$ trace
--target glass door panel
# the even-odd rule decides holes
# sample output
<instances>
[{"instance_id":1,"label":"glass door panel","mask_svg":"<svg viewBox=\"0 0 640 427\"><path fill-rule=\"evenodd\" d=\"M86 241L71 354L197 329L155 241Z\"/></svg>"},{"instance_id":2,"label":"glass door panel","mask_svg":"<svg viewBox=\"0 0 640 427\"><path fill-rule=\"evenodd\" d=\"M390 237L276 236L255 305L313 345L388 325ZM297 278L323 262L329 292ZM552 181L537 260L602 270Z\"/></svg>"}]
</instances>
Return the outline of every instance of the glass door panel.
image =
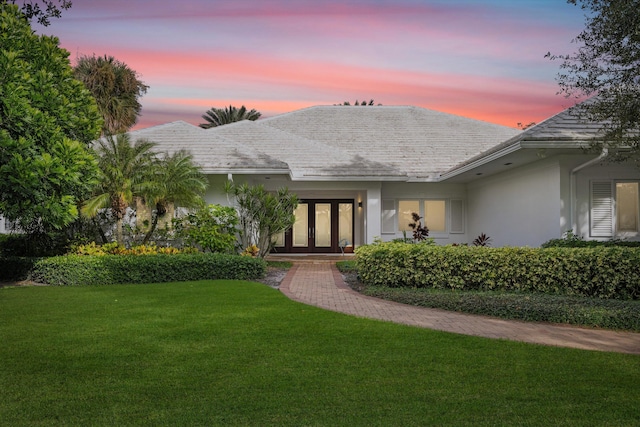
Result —
<instances>
[{"instance_id":1,"label":"glass door panel","mask_svg":"<svg viewBox=\"0 0 640 427\"><path fill-rule=\"evenodd\" d=\"M315 247L331 247L331 203L315 203Z\"/></svg>"},{"instance_id":2,"label":"glass door panel","mask_svg":"<svg viewBox=\"0 0 640 427\"><path fill-rule=\"evenodd\" d=\"M338 235L339 242L339 246L347 246L353 244L353 203L339 203L339 222L338 227L339 237Z\"/></svg>"},{"instance_id":3,"label":"glass door panel","mask_svg":"<svg viewBox=\"0 0 640 427\"><path fill-rule=\"evenodd\" d=\"M296 219L292 231L292 243L293 247L308 247L309 243L309 228L308 211L309 205L306 203L299 203L299 204L294 213Z\"/></svg>"}]
</instances>

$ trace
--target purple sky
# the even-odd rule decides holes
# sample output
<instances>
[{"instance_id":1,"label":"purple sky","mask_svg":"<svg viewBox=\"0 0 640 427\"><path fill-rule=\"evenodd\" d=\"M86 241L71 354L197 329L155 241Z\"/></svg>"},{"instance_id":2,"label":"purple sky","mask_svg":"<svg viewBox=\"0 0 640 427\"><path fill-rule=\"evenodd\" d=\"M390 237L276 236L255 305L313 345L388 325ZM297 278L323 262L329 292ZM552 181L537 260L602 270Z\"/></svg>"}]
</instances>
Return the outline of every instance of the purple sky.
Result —
<instances>
[{"instance_id":1,"label":"purple sky","mask_svg":"<svg viewBox=\"0 0 640 427\"><path fill-rule=\"evenodd\" d=\"M45 28L35 28L39 32L56 35L75 61L76 55L112 55L136 70L150 89L142 99L143 113L137 128L178 120L199 124L206 109L231 105L253 107L267 117L305 107L373 99L384 105L415 105L514 127L519 123L538 122L570 106L572 102L559 95L556 80L559 63L544 58L545 53L571 53L577 48L571 41L584 27L582 10L561 0L358 0L336 1L308 0L239 0L233 1L177 0L73 0L73 7Z\"/></svg>"}]
</instances>

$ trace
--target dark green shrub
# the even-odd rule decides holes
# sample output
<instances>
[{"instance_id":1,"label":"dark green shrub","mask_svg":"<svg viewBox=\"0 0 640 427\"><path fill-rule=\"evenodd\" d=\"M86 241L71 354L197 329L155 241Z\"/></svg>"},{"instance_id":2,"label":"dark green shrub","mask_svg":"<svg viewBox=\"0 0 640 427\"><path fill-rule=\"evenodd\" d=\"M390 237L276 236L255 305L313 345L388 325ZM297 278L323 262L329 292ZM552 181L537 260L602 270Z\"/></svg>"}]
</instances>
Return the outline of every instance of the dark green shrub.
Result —
<instances>
[{"instance_id":1,"label":"dark green shrub","mask_svg":"<svg viewBox=\"0 0 640 427\"><path fill-rule=\"evenodd\" d=\"M0 257L0 281L10 282L26 280L35 263L40 258L20 257Z\"/></svg>"},{"instance_id":2,"label":"dark green shrub","mask_svg":"<svg viewBox=\"0 0 640 427\"><path fill-rule=\"evenodd\" d=\"M71 255L43 259L36 262L30 275L32 281L53 285L102 285L128 283L150 283L215 279L236 279L249 280L262 277L266 270L266 262L261 259L222 254L199 253L197 254L162 255L137 256L133 255L115 255L93 256Z\"/></svg>"},{"instance_id":3,"label":"dark green shrub","mask_svg":"<svg viewBox=\"0 0 640 427\"><path fill-rule=\"evenodd\" d=\"M640 249L619 247L575 248L497 248L462 246L428 246L391 243L361 246L356 250L358 270L362 281L369 286L414 287L429 287L440 289L522 291L566 295L577 295L603 298L640 299Z\"/></svg>"},{"instance_id":4,"label":"dark green shrub","mask_svg":"<svg viewBox=\"0 0 640 427\"><path fill-rule=\"evenodd\" d=\"M541 245L542 248L560 247L573 248L582 248L605 247L640 247L640 241L628 241L617 239L602 241L586 240L572 232L566 232L562 238L554 239L549 240Z\"/></svg>"},{"instance_id":5,"label":"dark green shrub","mask_svg":"<svg viewBox=\"0 0 640 427\"><path fill-rule=\"evenodd\" d=\"M458 292L421 288L392 288L383 286L365 287L361 292L366 295L410 305L433 308L526 321L558 323L613 329L640 331L640 301L607 300L596 298L516 292L498 292L470 291Z\"/></svg>"},{"instance_id":6,"label":"dark green shrub","mask_svg":"<svg viewBox=\"0 0 640 427\"><path fill-rule=\"evenodd\" d=\"M223 253L232 254L237 252L236 241L237 226L239 221L237 214L234 208L211 204L193 212L182 218L174 219L173 223L177 236L181 237L189 245L199 247L205 252Z\"/></svg>"},{"instance_id":7,"label":"dark green shrub","mask_svg":"<svg viewBox=\"0 0 640 427\"><path fill-rule=\"evenodd\" d=\"M68 244L68 240L64 234L60 232L50 233L26 234L13 234L1 235L0 244L0 255L10 257L39 257L60 255L66 252Z\"/></svg>"}]
</instances>

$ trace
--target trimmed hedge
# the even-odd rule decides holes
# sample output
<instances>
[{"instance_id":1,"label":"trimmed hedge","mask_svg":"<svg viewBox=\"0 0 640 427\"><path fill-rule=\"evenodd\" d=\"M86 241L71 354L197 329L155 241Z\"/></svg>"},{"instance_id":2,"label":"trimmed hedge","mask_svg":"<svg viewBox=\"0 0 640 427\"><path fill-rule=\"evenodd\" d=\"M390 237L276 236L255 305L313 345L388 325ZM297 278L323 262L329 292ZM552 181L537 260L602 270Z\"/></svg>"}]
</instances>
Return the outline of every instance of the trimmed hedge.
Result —
<instances>
[{"instance_id":1,"label":"trimmed hedge","mask_svg":"<svg viewBox=\"0 0 640 427\"><path fill-rule=\"evenodd\" d=\"M24 257L0 257L0 281L11 282L26 280L34 265L40 258Z\"/></svg>"},{"instance_id":2,"label":"trimmed hedge","mask_svg":"<svg viewBox=\"0 0 640 427\"><path fill-rule=\"evenodd\" d=\"M640 332L640 301L591 298L576 296L553 295L537 293L486 291L455 291L420 288L392 288L383 286L367 287L359 291L365 295L410 305L504 318L526 321L566 324Z\"/></svg>"},{"instance_id":3,"label":"trimmed hedge","mask_svg":"<svg viewBox=\"0 0 640 427\"><path fill-rule=\"evenodd\" d=\"M101 285L131 283L151 283L216 279L232 279L249 280L263 277L266 271L266 262L258 258L213 253L198 253L200 254L156 255L137 256L133 255L115 255L93 256L69 255L42 259L37 261L33 267L29 279L35 282L62 286L85 285Z\"/></svg>"},{"instance_id":4,"label":"trimmed hedge","mask_svg":"<svg viewBox=\"0 0 640 427\"><path fill-rule=\"evenodd\" d=\"M640 248L607 247L587 248L500 248L453 246L437 246L395 243L381 243L359 247L356 251L358 272L362 281L369 286L412 287L430 287L438 289L523 291L565 295L575 295L613 299L640 299Z\"/></svg>"}]
</instances>

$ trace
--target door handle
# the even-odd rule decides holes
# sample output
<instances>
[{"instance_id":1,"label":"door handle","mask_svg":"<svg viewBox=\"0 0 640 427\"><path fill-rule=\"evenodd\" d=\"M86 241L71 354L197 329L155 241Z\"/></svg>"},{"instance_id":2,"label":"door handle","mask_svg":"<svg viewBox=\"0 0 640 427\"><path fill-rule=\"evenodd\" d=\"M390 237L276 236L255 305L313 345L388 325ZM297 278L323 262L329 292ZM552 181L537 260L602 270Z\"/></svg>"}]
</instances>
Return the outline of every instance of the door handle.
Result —
<instances>
[{"instance_id":1,"label":"door handle","mask_svg":"<svg viewBox=\"0 0 640 427\"><path fill-rule=\"evenodd\" d=\"M314 238L315 230L313 227L309 227L309 231L308 236L309 239L313 239Z\"/></svg>"}]
</instances>

